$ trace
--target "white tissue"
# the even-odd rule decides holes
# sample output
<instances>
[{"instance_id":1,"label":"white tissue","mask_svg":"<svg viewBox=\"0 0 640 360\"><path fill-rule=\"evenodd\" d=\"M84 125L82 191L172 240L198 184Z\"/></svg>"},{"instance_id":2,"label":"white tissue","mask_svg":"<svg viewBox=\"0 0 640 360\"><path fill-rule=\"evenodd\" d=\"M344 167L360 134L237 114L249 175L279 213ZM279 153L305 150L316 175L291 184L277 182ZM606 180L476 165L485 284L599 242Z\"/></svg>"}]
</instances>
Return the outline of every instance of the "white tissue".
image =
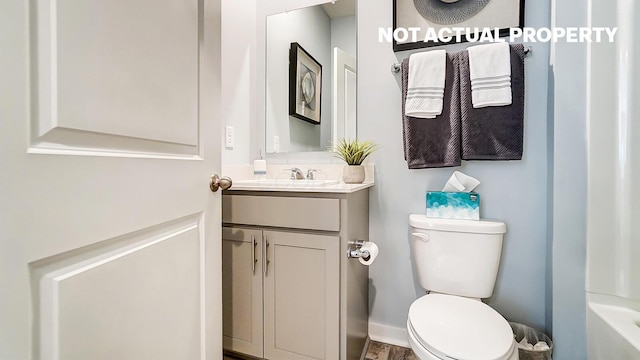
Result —
<instances>
[{"instance_id":1,"label":"white tissue","mask_svg":"<svg viewBox=\"0 0 640 360\"><path fill-rule=\"evenodd\" d=\"M377 244L376 244L372 242L365 242L360 249L361 251L365 251L365 250L369 251L370 256L366 259L362 258L359 258L359 262L364 265L367 266L371 265L377 257L379 252L379 248L378 248Z\"/></svg>"},{"instance_id":2,"label":"white tissue","mask_svg":"<svg viewBox=\"0 0 640 360\"><path fill-rule=\"evenodd\" d=\"M445 192L470 192L474 190L480 183L477 179L458 171L455 171L445 185L442 191Z\"/></svg>"},{"instance_id":3,"label":"white tissue","mask_svg":"<svg viewBox=\"0 0 640 360\"><path fill-rule=\"evenodd\" d=\"M543 351L548 350L550 349L549 345L545 342L543 341L539 341L534 345L533 345L529 343L527 338L525 337L518 343L518 347L522 349L533 351Z\"/></svg>"},{"instance_id":4,"label":"white tissue","mask_svg":"<svg viewBox=\"0 0 640 360\"><path fill-rule=\"evenodd\" d=\"M525 337L518 343L518 347L522 349L529 350L534 350L534 346L528 342L526 337Z\"/></svg>"},{"instance_id":5,"label":"white tissue","mask_svg":"<svg viewBox=\"0 0 640 360\"><path fill-rule=\"evenodd\" d=\"M533 347L533 350L541 351L544 350L549 350L549 347L547 343L542 341L538 341Z\"/></svg>"}]
</instances>

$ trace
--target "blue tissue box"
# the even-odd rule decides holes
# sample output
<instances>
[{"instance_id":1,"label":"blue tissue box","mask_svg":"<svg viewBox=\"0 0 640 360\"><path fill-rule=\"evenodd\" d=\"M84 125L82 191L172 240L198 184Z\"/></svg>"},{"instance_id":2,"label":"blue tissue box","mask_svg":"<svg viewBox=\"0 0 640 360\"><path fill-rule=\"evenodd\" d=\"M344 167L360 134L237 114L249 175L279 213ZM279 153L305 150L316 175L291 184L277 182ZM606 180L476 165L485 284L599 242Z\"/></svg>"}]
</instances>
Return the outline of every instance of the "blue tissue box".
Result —
<instances>
[{"instance_id":1,"label":"blue tissue box","mask_svg":"<svg viewBox=\"0 0 640 360\"><path fill-rule=\"evenodd\" d=\"M454 192L446 192L428 191L426 194L426 203L427 205L426 216L433 218L455 219L476 220L480 219L479 209L480 199L480 195L476 193Z\"/></svg>"}]
</instances>

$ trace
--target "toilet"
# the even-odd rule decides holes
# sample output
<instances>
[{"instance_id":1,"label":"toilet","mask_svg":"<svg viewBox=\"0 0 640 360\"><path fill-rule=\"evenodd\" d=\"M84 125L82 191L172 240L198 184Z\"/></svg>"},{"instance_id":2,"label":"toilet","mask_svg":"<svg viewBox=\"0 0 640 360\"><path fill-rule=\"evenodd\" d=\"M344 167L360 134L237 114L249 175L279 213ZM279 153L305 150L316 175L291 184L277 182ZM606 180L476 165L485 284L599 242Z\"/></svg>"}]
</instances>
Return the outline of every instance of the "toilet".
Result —
<instances>
[{"instance_id":1,"label":"toilet","mask_svg":"<svg viewBox=\"0 0 640 360\"><path fill-rule=\"evenodd\" d=\"M412 255L419 284L429 293L412 302L408 315L407 326L410 345L416 356L422 360L454 359L459 360L518 360L518 349L510 325L504 317L480 300L492 296L499 266L503 237L507 227L503 222L482 220L478 221L429 218L421 214L412 214L410 218Z\"/></svg>"}]
</instances>

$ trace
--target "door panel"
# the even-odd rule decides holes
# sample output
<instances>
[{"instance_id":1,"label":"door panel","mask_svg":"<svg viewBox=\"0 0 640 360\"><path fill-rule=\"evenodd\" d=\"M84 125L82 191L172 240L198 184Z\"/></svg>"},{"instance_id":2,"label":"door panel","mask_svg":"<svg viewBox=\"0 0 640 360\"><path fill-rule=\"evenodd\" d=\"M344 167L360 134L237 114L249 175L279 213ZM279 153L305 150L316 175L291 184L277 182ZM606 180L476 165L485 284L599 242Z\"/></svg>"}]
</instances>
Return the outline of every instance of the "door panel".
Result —
<instances>
[{"instance_id":1,"label":"door panel","mask_svg":"<svg viewBox=\"0 0 640 360\"><path fill-rule=\"evenodd\" d=\"M192 358L197 358L200 349L199 326L199 300L200 285L199 256L205 240L200 237L200 216L190 218L190 223L171 228L159 236L139 236L139 240L104 254L84 260L78 259L73 264L54 271L47 272L40 281L41 319L40 336L45 342L42 347L42 354L57 354L60 359L110 359L131 356L139 358L178 358L187 354Z\"/></svg>"},{"instance_id":2,"label":"door panel","mask_svg":"<svg viewBox=\"0 0 640 360\"><path fill-rule=\"evenodd\" d=\"M222 359L220 194L208 190L209 176L220 169L219 109L220 83L220 0L49 1L39 0L21 2L0 2L0 48L5 49L0 59L0 162L4 169L0 177L0 359L169 359Z\"/></svg>"},{"instance_id":3,"label":"door panel","mask_svg":"<svg viewBox=\"0 0 640 360\"><path fill-rule=\"evenodd\" d=\"M203 40L202 33L204 6L195 0L186 3L173 0L99 1L34 1L30 16L32 81L31 98L32 107L30 153L85 154L108 156L169 156L192 157L199 154L199 130L200 116L198 98L199 41Z\"/></svg>"},{"instance_id":4,"label":"door panel","mask_svg":"<svg viewBox=\"0 0 640 360\"><path fill-rule=\"evenodd\" d=\"M223 292L223 345L225 349L259 357L263 357L263 326L262 261L262 231L242 228L223 228L223 255Z\"/></svg>"},{"instance_id":5,"label":"door panel","mask_svg":"<svg viewBox=\"0 0 640 360\"><path fill-rule=\"evenodd\" d=\"M32 93L35 108L32 146L36 149L56 140L64 145L100 150L121 140L159 152L197 155L198 135L198 104L199 20L203 10L196 0L180 2L174 0L98 1L83 1L61 0L35 2L32 19L32 45L35 50L32 60L37 69L33 80L38 89Z\"/></svg>"},{"instance_id":6,"label":"door panel","mask_svg":"<svg viewBox=\"0 0 640 360\"><path fill-rule=\"evenodd\" d=\"M265 358L283 360L292 359L337 359L339 350L339 261L338 255L339 238L335 236L325 236L283 232L265 231L265 275Z\"/></svg>"}]
</instances>

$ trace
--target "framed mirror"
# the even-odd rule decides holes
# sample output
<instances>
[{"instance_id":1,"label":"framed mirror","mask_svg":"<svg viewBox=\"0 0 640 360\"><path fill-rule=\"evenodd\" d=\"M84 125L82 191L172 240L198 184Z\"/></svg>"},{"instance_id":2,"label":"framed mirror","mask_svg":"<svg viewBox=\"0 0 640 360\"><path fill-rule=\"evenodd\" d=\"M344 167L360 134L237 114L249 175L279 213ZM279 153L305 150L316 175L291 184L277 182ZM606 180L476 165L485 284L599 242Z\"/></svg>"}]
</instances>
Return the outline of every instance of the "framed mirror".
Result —
<instances>
[{"instance_id":1,"label":"framed mirror","mask_svg":"<svg viewBox=\"0 0 640 360\"><path fill-rule=\"evenodd\" d=\"M329 3L295 9L266 16L264 113L265 123L265 149L267 154L312 152L327 151L333 142L342 137L355 138L357 127L356 100L356 55L356 0L338 0L335 4Z\"/></svg>"}]
</instances>

